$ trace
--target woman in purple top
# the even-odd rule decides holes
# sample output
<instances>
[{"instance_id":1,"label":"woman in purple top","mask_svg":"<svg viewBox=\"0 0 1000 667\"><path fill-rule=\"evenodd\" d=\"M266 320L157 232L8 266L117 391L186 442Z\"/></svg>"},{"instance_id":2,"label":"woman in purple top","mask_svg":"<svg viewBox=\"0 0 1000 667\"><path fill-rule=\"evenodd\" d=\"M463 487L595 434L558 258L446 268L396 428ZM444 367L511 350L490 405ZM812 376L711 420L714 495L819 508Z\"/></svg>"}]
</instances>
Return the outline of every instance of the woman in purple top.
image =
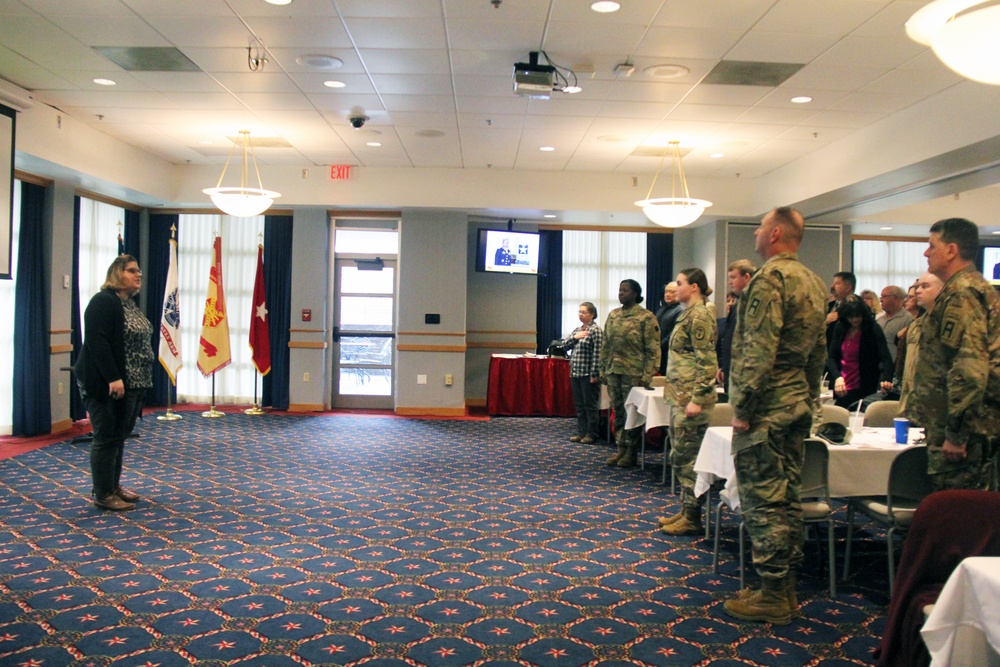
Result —
<instances>
[{"instance_id":1,"label":"woman in purple top","mask_svg":"<svg viewBox=\"0 0 1000 667\"><path fill-rule=\"evenodd\" d=\"M830 385L834 392L836 405L850 409L854 408L859 401L879 390L881 382L891 382L894 369L894 365L883 335L875 323L873 313L858 296L851 295L844 299L838 309L838 320L834 328L828 351L828 370Z\"/></svg>"}]
</instances>

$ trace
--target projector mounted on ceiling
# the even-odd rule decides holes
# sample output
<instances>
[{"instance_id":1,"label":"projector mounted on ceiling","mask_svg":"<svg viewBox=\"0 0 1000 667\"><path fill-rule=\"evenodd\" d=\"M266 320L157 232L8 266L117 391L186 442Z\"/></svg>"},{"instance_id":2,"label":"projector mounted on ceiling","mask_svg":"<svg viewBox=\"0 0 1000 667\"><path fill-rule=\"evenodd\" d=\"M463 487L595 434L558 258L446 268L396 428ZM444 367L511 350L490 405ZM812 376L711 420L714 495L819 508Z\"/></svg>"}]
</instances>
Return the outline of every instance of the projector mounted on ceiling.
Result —
<instances>
[{"instance_id":1,"label":"projector mounted on ceiling","mask_svg":"<svg viewBox=\"0 0 1000 667\"><path fill-rule=\"evenodd\" d=\"M518 95L538 99L548 99L553 91L556 68L550 65L539 65L538 60L539 52L529 52L530 63L515 63L513 73L513 91Z\"/></svg>"}]
</instances>

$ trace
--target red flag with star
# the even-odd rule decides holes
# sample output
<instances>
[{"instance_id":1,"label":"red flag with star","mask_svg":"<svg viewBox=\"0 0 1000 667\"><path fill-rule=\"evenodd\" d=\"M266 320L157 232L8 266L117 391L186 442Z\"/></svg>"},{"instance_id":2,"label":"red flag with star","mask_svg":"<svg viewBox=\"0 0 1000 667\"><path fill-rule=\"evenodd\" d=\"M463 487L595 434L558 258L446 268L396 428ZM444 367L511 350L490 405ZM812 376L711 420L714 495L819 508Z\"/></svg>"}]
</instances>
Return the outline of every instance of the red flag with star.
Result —
<instances>
[{"instance_id":1,"label":"red flag with star","mask_svg":"<svg viewBox=\"0 0 1000 667\"><path fill-rule=\"evenodd\" d=\"M258 245L258 261L253 294L253 300L249 333L249 345L252 351L252 358L254 365L261 376L267 375L271 369L269 323L264 280L263 247Z\"/></svg>"}]
</instances>

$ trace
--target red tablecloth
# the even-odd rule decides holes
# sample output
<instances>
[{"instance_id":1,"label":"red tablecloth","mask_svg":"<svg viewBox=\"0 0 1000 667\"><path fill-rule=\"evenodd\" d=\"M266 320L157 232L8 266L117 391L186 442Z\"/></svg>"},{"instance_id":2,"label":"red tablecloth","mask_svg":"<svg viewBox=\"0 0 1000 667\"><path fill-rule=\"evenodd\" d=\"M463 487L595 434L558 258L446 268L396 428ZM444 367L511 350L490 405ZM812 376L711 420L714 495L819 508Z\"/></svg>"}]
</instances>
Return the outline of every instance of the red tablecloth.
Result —
<instances>
[{"instance_id":1,"label":"red tablecloth","mask_svg":"<svg viewBox=\"0 0 1000 667\"><path fill-rule=\"evenodd\" d=\"M489 415L520 416L559 416L570 417L576 415L569 377L569 360L562 358L538 357L514 357L506 355L492 355L490 365L488 383L487 407Z\"/></svg>"}]
</instances>

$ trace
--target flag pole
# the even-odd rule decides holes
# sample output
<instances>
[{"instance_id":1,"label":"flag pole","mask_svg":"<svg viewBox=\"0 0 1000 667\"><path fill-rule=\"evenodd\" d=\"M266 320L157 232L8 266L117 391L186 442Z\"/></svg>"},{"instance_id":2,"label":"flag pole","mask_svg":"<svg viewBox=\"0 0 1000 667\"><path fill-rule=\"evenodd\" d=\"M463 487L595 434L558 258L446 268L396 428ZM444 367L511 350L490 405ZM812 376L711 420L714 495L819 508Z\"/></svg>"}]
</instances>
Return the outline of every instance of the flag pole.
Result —
<instances>
[{"instance_id":1,"label":"flag pole","mask_svg":"<svg viewBox=\"0 0 1000 667\"><path fill-rule=\"evenodd\" d=\"M182 416L173 412L171 387L176 391L176 374L182 366L179 331L180 321L176 274L176 236L177 228L175 223L170 226L171 236L169 243L170 255L167 280L164 291L164 306L160 326L159 361L168 375L167 400L167 413L157 416L157 420L170 421L182 420ZM121 230L121 221L118 226Z\"/></svg>"},{"instance_id":2,"label":"flag pole","mask_svg":"<svg viewBox=\"0 0 1000 667\"><path fill-rule=\"evenodd\" d=\"M254 392L254 403L252 407L244 410L244 414L248 415L257 416L266 414L265 410L261 408L258 402L257 385L257 379L259 374L255 367Z\"/></svg>"},{"instance_id":3,"label":"flag pole","mask_svg":"<svg viewBox=\"0 0 1000 667\"><path fill-rule=\"evenodd\" d=\"M212 375L212 391L210 409L202 413L202 417L207 418L220 418L225 416L225 414L217 410L215 404L216 393L215 382L215 372Z\"/></svg>"},{"instance_id":4,"label":"flag pole","mask_svg":"<svg viewBox=\"0 0 1000 667\"><path fill-rule=\"evenodd\" d=\"M167 395L167 409L165 414L156 416L158 420L169 421L182 420L182 416L172 411L172 405L171 386L176 388L176 382L168 376L169 381Z\"/></svg>"}]
</instances>

